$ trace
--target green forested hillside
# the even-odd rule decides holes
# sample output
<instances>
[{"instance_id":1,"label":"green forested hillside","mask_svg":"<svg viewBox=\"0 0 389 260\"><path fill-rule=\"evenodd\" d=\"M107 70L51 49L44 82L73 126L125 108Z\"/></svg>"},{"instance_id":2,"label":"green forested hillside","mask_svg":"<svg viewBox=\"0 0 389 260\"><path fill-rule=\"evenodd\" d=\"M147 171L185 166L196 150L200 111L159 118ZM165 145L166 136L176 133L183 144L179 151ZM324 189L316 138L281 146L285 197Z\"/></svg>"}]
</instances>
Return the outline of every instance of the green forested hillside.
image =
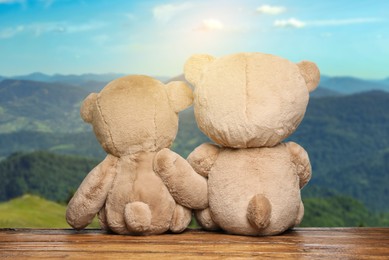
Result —
<instances>
[{"instance_id":1,"label":"green forested hillside","mask_svg":"<svg viewBox=\"0 0 389 260\"><path fill-rule=\"evenodd\" d=\"M72 156L60 155L39 151L31 153L17 153L10 156L5 160L0 163L0 195L0 201L5 201L22 195L27 193L41 196L52 201L65 202L76 189L89 171L98 164L97 160Z\"/></svg>"},{"instance_id":2,"label":"green forested hillside","mask_svg":"<svg viewBox=\"0 0 389 260\"><path fill-rule=\"evenodd\" d=\"M346 96L334 97L328 97L317 99L311 99L307 112L303 121L294 134L288 139L297 141L301 144L308 150L311 157L315 158L312 163L319 168L325 168L329 166L341 165L346 162L351 163L363 159L389 147L389 93L380 91L369 92Z\"/></svg>"},{"instance_id":3,"label":"green forested hillside","mask_svg":"<svg viewBox=\"0 0 389 260\"><path fill-rule=\"evenodd\" d=\"M0 228L69 228L70 226L66 222L65 218L66 206L35 196L25 194L21 197L16 198L6 202L0 203ZM99 227L96 219L89 227Z\"/></svg>"},{"instance_id":4,"label":"green forested hillside","mask_svg":"<svg viewBox=\"0 0 389 260\"><path fill-rule=\"evenodd\" d=\"M41 198L37 196L25 195L21 197L15 198L7 202L0 203L0 228L30 228L34 227L37 228L41 227L54 228L67 228L70 226L66 223L65 216L66 206L55 203Z\"/></svg>"},{"instance_id":5,"label":"green forested hillside","mask_svg":"<svg viewBox=\"0 0 389 260\"><path fill-rule=\"evenodd\" d=\"M361 202L349 197L336 195L338 196L333 196L321 198L303 198L305 210L304 218L300 226L311 227L345 227L368 226L389 226L389 213L378 213L370 212Z\"/></svg>"},{"instance_id":6,"label":"green forested hillside","mask_svg":"<svg viewBox=\"0 0 389 260\"><path fill-rule=\"evenodd\" d=\"M70 132L85 131L85 127L79 115L79 108L81 100L88 95L88 91L83 89L64 84L39 82L20 80L4 80L0 82L0 133L9 133L22 130L27 131L56 132Z\"/></svg>"},{"instance_id":7,"label":"green forested hillside","mask_svg":"<svg viewBox=\"0 0 389 260\"><path fill-rule=\"evenodd\" d=\"M389 149L378 151L372 155L360 160L351 162L347 164L345 163L343 167L333 167L333 170L318 172L325 174L314 179L315 183L323 187L330 187L337 191L357 199L364 203L369 209L378 212L389 212L389 207L388 203L389 195Z\"/></svg>"},{"instance_id":8,"label":"green forested hillside","mask_svg":"<svg viewBox=\"0 0 389 260\"><path fill-rule=\"evenodd\" d=\"M73 157L72 156L51 154L46 152L35 152L27 154L15 154L0 163L0 177L5 181L0 184L0 199L4 201L26 194L35 194L35 196L25 196L0 205L0 227L63 227L64 221L64 215L65 207L36 197L38 196L65 204L87 174L98 162L93 160ZM371 212L360 202L354 199L340 195L336 191L332 191L312 185L313 189L312 193L306 193L303 197L306 212L302 226L389 226L389 214Z\"/></svg>"},{"instance_id":9,"label":"green forested hillside","mask_svg":"<svg viewBox=\"0 0 389 260\"><path fill-rule=\"evenodd\" d=\"M43 150L63 154L68 154L101 159L105 157L106 154L97 141L93 132L67 133L51 133L32 131L19 131L17 132L0 134L0 159L3 158L3 159L11 154L19 151L30 152L38 150Z\"/></svg>"},{"instance_id":10,"label":"green forested hillside","mask_svg":"<svg viewBox=\"0 0 389 260\"><path fill-rule=\"evenodd\" d=\"M363 202L371 210L389 212L389 205L386 201L389 193L389 172L387 164L389 143L389 93L378 91L338 97L330 97L311 100L305 118L295 133L289 139L301 144L309 153L313 169L313 176L306 190L312 189L313 185L332 189L342 194L351 196Z\"/></svg>"}]
</instances>

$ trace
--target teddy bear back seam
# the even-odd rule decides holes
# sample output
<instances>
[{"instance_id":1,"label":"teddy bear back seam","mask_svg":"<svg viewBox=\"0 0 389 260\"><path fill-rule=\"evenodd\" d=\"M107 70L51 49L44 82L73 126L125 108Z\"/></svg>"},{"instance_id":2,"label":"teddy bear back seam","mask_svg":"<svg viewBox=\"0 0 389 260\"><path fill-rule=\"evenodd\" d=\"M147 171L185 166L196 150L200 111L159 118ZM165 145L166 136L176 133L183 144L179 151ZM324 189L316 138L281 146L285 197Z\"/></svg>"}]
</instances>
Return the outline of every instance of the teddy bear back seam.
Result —
<instances>
[{"instance_id":1,"label":"teddy bear back seam","mask_svg":"<svg viewBox=\"0 0 389 260\"><path fill-rule=\"evenodd\" d=\"M245 113L246 121L248 121L248 114L247 110L249 98L248 87L249 83L248 62L248 58L249 57L245 56L245 103L244 101L245 107Z\"/></svg>"},{"instance_id":2,"label":"teddy bear back seam","mask_svg":"<svg viewBox=\"0 0 389 260\"><path fill-rule=\"evenodd\" d=\"M116 146L115 145L112 135L111 130L110 132L108 123L105 118L101 108L100 102L100 98L98 97L96 100L97 107L100 114L102 118L104 123L108 130L107 130L114 149L116 154L120 153L119 152Z\"/></svg>"},{"instance_id":3,"label":"teddy bear back seam","mask_svg":"<svg viewBox=\"0 0 389 260\"><path fill-rule=\"evenodd\" d=\"M154 152L158 149L157 146L157 132L158 134L157 128L157 124L156 120L157 122L156 116L157 118L157 106L158 105L154 104L154 115L153 119L154 127Z\"/></svg>"}]
</instances>

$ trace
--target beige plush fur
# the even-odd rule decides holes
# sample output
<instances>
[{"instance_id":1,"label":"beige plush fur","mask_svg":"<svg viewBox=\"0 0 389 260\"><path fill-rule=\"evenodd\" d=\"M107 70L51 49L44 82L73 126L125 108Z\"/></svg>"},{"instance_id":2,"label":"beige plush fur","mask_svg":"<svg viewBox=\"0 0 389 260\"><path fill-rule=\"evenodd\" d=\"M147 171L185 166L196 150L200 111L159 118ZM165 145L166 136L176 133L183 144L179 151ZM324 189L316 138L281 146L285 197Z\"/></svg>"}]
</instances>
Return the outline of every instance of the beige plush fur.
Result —
<instances>
[{"instance_id":1,"label":"beige plush fur","mask_svg":"<svg viewBox=\"0 0 389 260\"><path fill-rule=\"evenodd\" d=\"M94 217L98 212L101 227L116 233L138 235L159 234L169 230L173 232L182 232L187 226L191 219L191 212L189 208L202 209L208 206L206 181L203 177L196 174L186 160L168 149L176 136L178 125L178 112L191 105L193 98L191 89L182 82L172 82L166 85L152 78L145 76L127 76L110 82L100 93L90 94L85 100L81 108L81 116L86 122L91 123L97 138L108 155L105 159L88 174L69 203L67 210L66 217L69 224L76 229L81 229L89 225ZM169 190L164 183L169 175L174 175L175 181L181 184ZM190 183L202 188L192 190L187 187ZM167 173L162 177L158 176L160 172Z\"/></svg>"},{"instance_id":2,"label":"beige plush fur","mask_svg":"<svg viewBox=\"0 0 389 260\"><path fill-rule=\"evenodd\" d=\"M319 70L313 62L305 61L297 64L273 55L258 53L240 53L219 58L206 55L193 55L185 65L185 78L195 86L194 99L194 109L197 123L200 129L218 145L202 144L189 155L188 160L196 172L208 179L208 190L209 208L196 212L197 221L206 229L222 229L230 233L249 235L271 235L278 234L300 223L304 213L299 190L310 180L311 168L307 152L295 142L279 143L295 131L304 116L309 98L309 93L317 87L320 77Z\"/></svg>"}]
</instances>

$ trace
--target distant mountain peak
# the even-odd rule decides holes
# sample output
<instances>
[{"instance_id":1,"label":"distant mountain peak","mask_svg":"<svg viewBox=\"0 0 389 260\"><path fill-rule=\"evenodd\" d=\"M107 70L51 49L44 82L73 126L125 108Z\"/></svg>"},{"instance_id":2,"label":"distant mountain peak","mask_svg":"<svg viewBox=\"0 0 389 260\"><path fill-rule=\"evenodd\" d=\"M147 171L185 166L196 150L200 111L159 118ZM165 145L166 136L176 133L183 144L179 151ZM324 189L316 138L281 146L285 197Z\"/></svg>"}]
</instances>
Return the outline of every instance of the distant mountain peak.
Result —
<instances>
[{"instance_id":1,"label":"distant mountain peak","mask_svg":"<svg viewBox=\"0 0 389 260\"><path fill-rule=\"evenodd\" d=\"M320 86L344 94L351 94L360 92L364 92L372 90L378 90L385 91L389 92L389 82L369 80L348 76L338 76L326 78L321 80Z\"/></svg>"},{"instance_id":2,"label":"distant mountain peak","mask_svg":"<svg viewBox=\"0 0 389 260\"><path fill-rule=\"evenodd\" d=\"M50 76L47 74L45 74L41 72L34 72L27 75L28 76Z\"/></svg>"}]
</instances>

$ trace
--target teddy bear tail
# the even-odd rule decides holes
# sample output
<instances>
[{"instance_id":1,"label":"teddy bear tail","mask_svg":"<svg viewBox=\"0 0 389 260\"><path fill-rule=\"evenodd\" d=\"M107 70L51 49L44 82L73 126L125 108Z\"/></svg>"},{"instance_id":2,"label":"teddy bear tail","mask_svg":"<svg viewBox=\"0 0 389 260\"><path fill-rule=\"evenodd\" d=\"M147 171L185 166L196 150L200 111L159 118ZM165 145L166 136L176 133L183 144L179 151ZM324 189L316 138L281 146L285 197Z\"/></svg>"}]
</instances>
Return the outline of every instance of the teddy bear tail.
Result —
<instances>
[{"instance_id":1,"label":"teddy bear tail","mask_svg":"<svg viewBox=\"0 0 389 260\"><path fill-rule=\"evenodd\" d=\"M131 233L144 234L148 232L150 228L151 224L152 215L150 209L148 205L142 202L131 202L133 203L129 203L125 206L124 215L125 222L128 229Z\"/></svg>"},{"instance_id":2,"label":"teddy bear tail","mask_svg":"<svg viewBox=\"0 0 389 260\"><path fill-rule=\"evenodd\" d=\"M261 194L257 194L250 200L247 211L247 217L250 223L259 230L262 230L269 226L270 222L271 212L271 205L269 201L265 196Z\"/></svg>"}]
</instances>

